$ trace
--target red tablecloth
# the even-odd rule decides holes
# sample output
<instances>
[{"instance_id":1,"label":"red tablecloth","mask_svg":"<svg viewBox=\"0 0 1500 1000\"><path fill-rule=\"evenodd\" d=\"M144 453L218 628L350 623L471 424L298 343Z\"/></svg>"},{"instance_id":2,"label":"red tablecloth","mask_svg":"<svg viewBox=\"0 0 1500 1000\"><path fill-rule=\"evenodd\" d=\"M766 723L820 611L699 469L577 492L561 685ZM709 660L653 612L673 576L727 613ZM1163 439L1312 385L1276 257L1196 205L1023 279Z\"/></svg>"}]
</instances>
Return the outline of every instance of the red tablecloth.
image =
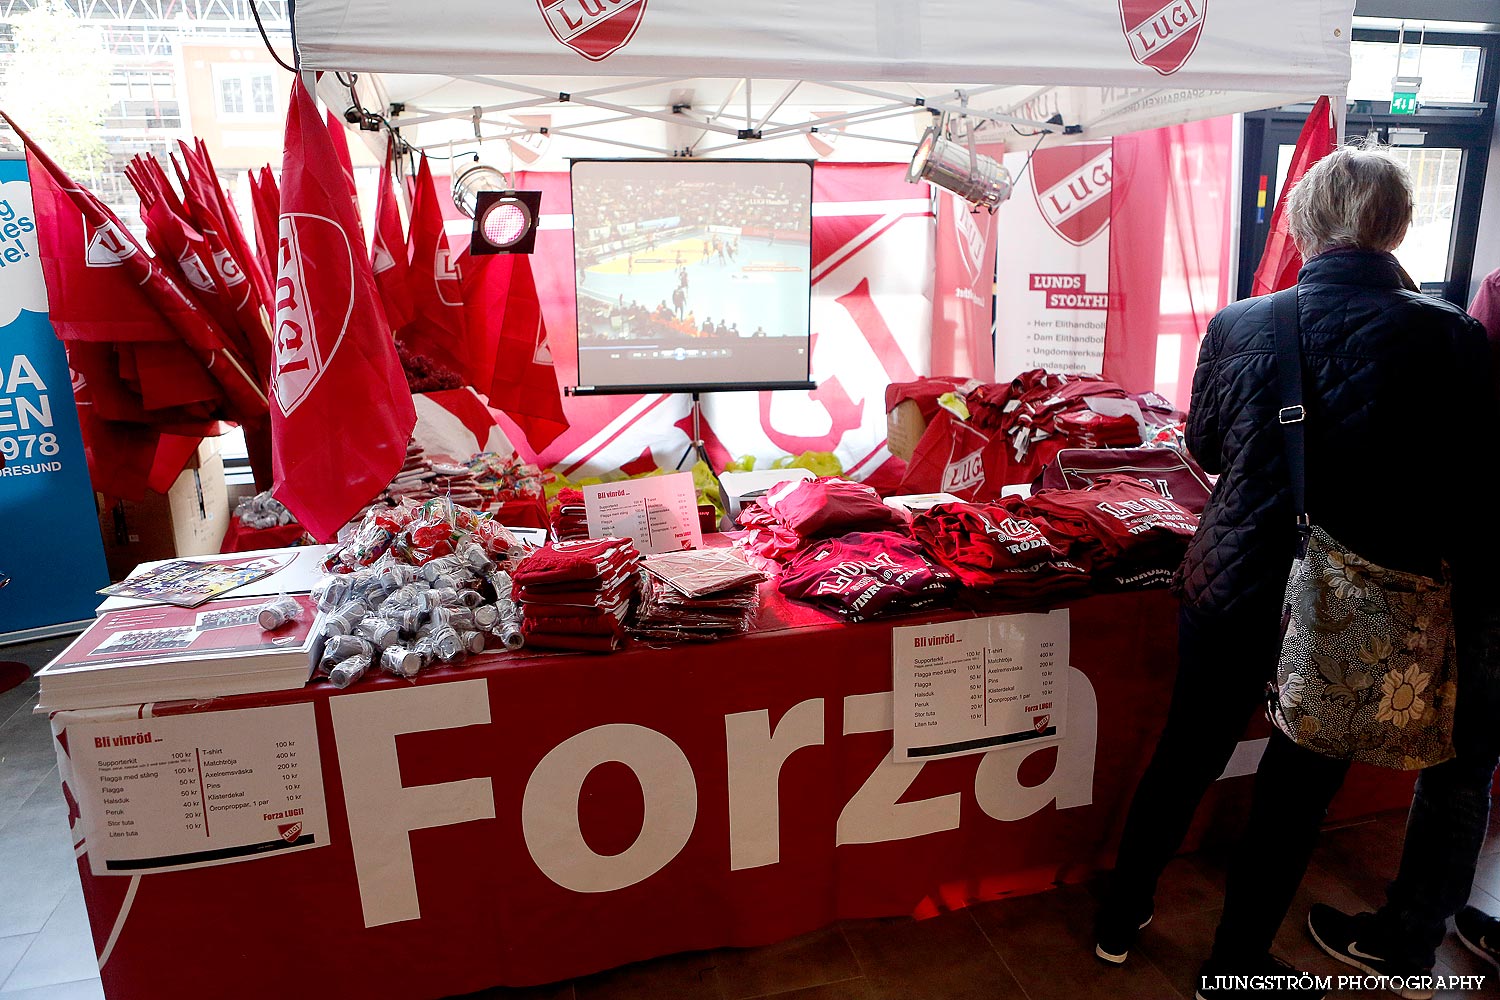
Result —
<instances>
[{"instance_id":1,"label":"red tablecloth","mask_svg":"<svg viewBox=\"0 0 1500 1000\"><path fill-rule=\"evenodd\" d=\"M733 642L603 655L500 656L424 675L414 684L382 676L340 693L321 683L296 692L147 708L160 715L305 702L314 704L331 833L329 846L182 872L95 877L85 855L79 865L107 995L120 998L324 996L426 998L551 981L675 951L766 944L843 918L922 913L1080 878L1108 859L1126 806L1163 718L1175 664L1175 602L1164 591L1093 597L1073 604L1068 737L1061 747L1018 746L920 765L891 763L891 627L889 622L847 626L771 597L762 632ZM1248 781L1225 782L1243 797Z\"/></svg>"}]
</instances>

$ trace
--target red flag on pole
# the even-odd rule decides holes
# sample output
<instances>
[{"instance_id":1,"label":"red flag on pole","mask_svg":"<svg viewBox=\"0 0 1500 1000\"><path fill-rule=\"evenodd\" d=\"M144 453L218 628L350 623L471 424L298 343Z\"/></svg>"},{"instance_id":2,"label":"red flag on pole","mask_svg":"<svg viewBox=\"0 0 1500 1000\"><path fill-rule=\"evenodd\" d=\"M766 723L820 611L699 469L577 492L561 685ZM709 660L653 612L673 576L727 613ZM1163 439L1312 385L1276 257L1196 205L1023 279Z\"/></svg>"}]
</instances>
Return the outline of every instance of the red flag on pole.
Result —
<instances>
[{"instance_id":1,"label":"red flag on pole","mask_svg":"<svg viewBox=\"0 0 1500 1000\"><path fill-rule=\"evenodd\" d=\"M458 276L456 255L451 252L443 227L443 220L428 162L424 156L419 169L410 225L410 283L415 319L397 332L398 339L413 354L424 357L436 367L447 369L465 382L469 382L469 353L467 349L461 281Z\"/></svg>"},{"instance_id":2,"label":"red flag on pole","mask_svg":"<svg viewBox=\"0 0 1500 1000\"><path fill-rule=\"evenodd\" d=\"M391 327L397 331L409 324L414 318L407 244L402 228L396 200L399 196L394 186L392 168L396 155L394 138L389 143L379 182L371 257L371 265Z\"/></svg>"},{"instance_id":3,"label":"red flag on pole","mask_svg":"<svg viewBox=\"0 0 1500 1000\"><path fill-rule=\"evenodd\" d=\"M1285 214L1289 193L1311 166L1336 148L1336 131L1329 99L1325 96L1319 98L1303 126L1294 151L1288 173L1277 200L1266 245L1252 282L1252 295L1262 295L1295 285L1303 260L1290 235Z\"/></svg>"},{"instance_id":4,"label":"red flag on pole","mask_svg":"<svg viewBox=\"0 0 1500 1000\"><path fill-rule=\"evenodd\" d=\"M482 294L489 307L483 312L488 325L479 340L494 344L494 368L486 392L492 406L506 413L521 429L533 451L539 453L570 426L562 406L561 393L547 340L545 324L528 255L464 256L465 286Z\"/></svg>"},{"instance_id":5,"label":"red flag on pole","mask_svg":"<svg viewBox=\"0 0 1500 1000\"><path fill-rule=\"evenodd\" d=\"M211 183L212 192L216 198L219 212L225 223L224 240L244 271L255 284L257 297L267 310L265 325L269 336L269 311L272 295L273 274L269 272L261 273L255 269L255 259L241 225L239 215L230 196L220 183L207 146L201 139L196 139L200 159L206 170L206 177Z\"/></svg>"},{"instance_id":6,"label":"red flag on pole","mask_svg":"<svg viewBox=\"0 0 1500 1000\"><path fill-rule=\"evenodd\" d=\"M38 244L49 297L49 317L61 339L122 343L168 343L191 350L191 359L218 384L236 418L248 418L265 410L266 399L259 385L229 348L222 330L143 249L104 204L70 179L9 117L0 112L26 146L34 205L39 223Z\"/></svg>"},{"instance_id":7,"label":"red flag on pole","mask_svg":"<svg viewBox=\"0 0 1500 1000\"><path fill-rule=\"evenodd\" d=\"M333 148L345 177L350 198L356 208L355 217L362 245L365 241L363 225L358 209L358 197L348 139L344 123L335 116L332 110L326 112L326 122Z\"/></svg>"},{"instance_id":8,"label":"red flag on pole","mask_svg":"<svg viewBox=\"0 0 1500 1000\"><path fill-rule=\"evenodd\" d=\"M274 283L276 272L276 248L280 200L279 188L268 164L261 169L258 182L254 171L250 174L252 181L252 204L256 245L256 253L267 273Z\"/></svg>"},{"instance_id":9,"label":"red flag on pole","mask_svg":"<svg viewBox=\"0 0 1500 1000\"><path fill-rule=\"evenodd\" d=\"M365 505L375 498L401 469L415 421L415 409L383 314L359 233L354 210L323 120L300 76L293 87L285 137L278 242L271 414L274 445L274 494L317 539L327 541Z\"/></svg>"}]
</instances>

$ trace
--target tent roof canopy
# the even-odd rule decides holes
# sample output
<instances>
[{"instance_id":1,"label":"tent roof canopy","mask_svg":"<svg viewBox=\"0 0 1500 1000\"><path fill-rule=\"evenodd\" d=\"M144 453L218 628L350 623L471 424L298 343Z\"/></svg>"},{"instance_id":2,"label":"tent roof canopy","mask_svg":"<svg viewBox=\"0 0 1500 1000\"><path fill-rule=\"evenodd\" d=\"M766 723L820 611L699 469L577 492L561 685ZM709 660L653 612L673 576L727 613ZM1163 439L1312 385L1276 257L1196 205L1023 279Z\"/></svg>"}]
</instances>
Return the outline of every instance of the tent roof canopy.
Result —
<instances>
[{"instance_id":1,"label":"tent roof canopy","mask_svg":"<svg viewBox=\"0 0 1500 1000\"><path fill-rule=\"evenodd\" d=\"M546 134L598 146L591 153L674 155L778 155L757 145L821 130L877 142L913 142L934 112L966 113L994 141L1052 133L1050 141L1074 141L1342 93L1348 80L1352 0L966 0L826 0L818 4L709 5L677 0L449 0L431 5L399 0L298 0L293 28L301 69L360 73L356 91L370 109L400 106L394 125L417 128L416 145ZM319 89L334 106L350 104L346 89L326 75Z\"/></svg>"}]
</instances>

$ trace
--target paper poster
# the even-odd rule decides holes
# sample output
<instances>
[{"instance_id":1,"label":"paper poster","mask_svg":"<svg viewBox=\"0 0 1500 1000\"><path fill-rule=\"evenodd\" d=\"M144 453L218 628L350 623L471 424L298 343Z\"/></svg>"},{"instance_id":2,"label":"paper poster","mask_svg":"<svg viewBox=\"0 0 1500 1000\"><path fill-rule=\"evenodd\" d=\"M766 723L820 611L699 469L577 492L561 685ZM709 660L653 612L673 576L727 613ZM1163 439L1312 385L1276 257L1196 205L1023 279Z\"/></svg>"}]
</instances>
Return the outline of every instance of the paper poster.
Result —
<instances>
[{"instance_id":1,"label":"paper poster","mask_svg":"<svg viewBox=\"0 0 1500 1000\"><path fill-rule=\"evenodd\" d=\"M1056 372L1099 372L1102 368L1104 335L1109 299L1109 231L1113 169L1113 144L1106 142L1049 147L1045 143L1034 151L1008 153L1003 162L1019 179L1013 196L996 216L1000 231L996 286L995 376L1002 382L1034 367Z\"/></svg>"},{"instance_id":2,"label":"paper poster","mask_svg":"<svg viewBox=\"0 0 1500 1000\"><path fill-rule=\"evenodd\" d=\"M295 705L69 725L67 735L92 873L96 875L119 875L180 870L253 859L267 855L325 846L329 839L313 704Z\"/></svg>"},{"instance_id":3,"label":"paper poster","mask_svg":"<svg viewBox=\"0 0 1500 1000\"><path fill-rule=\"evenodd\" d=\"M93 618L96 589L109 581L65 349L48 320L48 305L26 163L18 154L0 151L0 524L4 525L4 542L0 546L0 580L9 575L11 584L0 589L0 638Z\"/></svg>"},{"instance_id":4,"label":"paper poster","mask_svg":"<svg viewBox=\"0 0 1500 1000\"><path fill-rule=\"evenodd\" d=\"M901 763L980 752L1021 742L1053 741L1064 735L1067 666L1069 662L1069 617L1066 609L1046 613L1009 615L893 629L894 760Z\"/></svg>"},{"instance_id":5,"label":"paper poster","mask_svg":"<svg viewBox=\"0 0 1500 1000\"><path fill-rule=\"evenodd\" d=\"M684 473L586 486L583 490L589 535L593 538L610 537L631 538L643 554L699 548L703 542L698 515L695 484L691 473Z\"/></svg>"}]
</instances>

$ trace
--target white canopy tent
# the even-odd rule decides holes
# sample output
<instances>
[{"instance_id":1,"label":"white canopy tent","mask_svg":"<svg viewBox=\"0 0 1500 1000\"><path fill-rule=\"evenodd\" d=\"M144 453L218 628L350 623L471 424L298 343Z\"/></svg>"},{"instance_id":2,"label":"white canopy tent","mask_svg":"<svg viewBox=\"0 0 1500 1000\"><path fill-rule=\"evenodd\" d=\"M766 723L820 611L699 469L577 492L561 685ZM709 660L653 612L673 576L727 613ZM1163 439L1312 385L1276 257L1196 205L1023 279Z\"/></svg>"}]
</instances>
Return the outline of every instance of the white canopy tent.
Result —
<instances>
[{"instance_id":1,"label":"white canopy tent","mask_svg":"<svg viewBox=\"0 0 1500 1000\"><path fill-rule=\"evenodd\" d=\"M901 160L907 153L872 153L871 144L913 143L936 111L966 114L988 142L1050 134L1048 144L1095 138L1343 93L1349 76L1352 0L1086 0L831 0L746 6L695 4L680 0L514 0L501 4L463 0L418 5L407 0L297 0L293 32L301 69L360 73L356 91L363 106L385 115L418 147L505 139L535 150L526 167L560 169L567 155L806 156L808 135L839 141L837 158ZM327 74L319 91L334 108L349 107L348 77Z\"/></svg>"}]
</instances>

